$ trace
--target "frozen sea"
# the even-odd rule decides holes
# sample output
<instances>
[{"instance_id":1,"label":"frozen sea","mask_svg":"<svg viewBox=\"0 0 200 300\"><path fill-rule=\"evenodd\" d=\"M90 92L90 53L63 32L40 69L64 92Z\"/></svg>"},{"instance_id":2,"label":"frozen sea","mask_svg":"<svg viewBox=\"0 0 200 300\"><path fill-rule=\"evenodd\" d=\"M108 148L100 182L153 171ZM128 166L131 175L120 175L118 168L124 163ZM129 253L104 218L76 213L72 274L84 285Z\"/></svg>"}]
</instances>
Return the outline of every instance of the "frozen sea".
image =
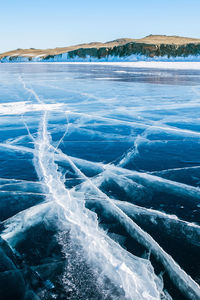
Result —
<instances>
[{"instance_id":1,"label":"frozen sea","mask_svg":"<svg viewBox=\"0 0 200 300\"><path fill-rule=\"evenodd\" d=\"M15 63L0 65L0 300L7 300L113 300L200 299L200 97L200 68L180 68L172 63L170 68L131 64L94 64Z\"/></svg>"}]
</instances>

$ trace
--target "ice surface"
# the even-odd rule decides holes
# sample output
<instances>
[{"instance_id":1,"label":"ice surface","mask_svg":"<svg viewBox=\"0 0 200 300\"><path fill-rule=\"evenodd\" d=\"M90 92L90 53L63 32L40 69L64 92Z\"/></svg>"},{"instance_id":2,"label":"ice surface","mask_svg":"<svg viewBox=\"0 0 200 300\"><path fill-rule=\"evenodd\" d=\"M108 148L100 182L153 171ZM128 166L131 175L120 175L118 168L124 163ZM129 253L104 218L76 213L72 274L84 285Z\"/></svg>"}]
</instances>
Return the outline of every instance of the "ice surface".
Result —
<instances>
[{"instance_id":1,"label":"ice surface","mask_svg":"<svg viewBox=\"0 0 200 300\"><path fill-rule=\"evenodd\" d=\"M21 261L21 265L36 270L41 278L45 278L42 289L33 284L33 280L25 273L26 280L30 280L30 286L39 298L59 299L63 294L70 299L79 299L82 292L81 286L87 286L86 278L95 284L96 299L196 299L200 298L198 262L199 258L199 240L200 168L199 149L200 123L198 118L200 89L200 71L190 63L174 63L166 69L164 62L135 63L51 64L1 64L0 73L3 75L0 80L1 101L0 108L0 191L2 220L1 235L10 245ZM51 277L44 264L55 267L59 274ZM56 240L58 245L54 253L47 254L49 248ZM93 299L86 288L83 298ZM82 272L80 279L75 270L80 265ZM30 250L27 243L31 243Z\"/></svg>"}]
</instances>

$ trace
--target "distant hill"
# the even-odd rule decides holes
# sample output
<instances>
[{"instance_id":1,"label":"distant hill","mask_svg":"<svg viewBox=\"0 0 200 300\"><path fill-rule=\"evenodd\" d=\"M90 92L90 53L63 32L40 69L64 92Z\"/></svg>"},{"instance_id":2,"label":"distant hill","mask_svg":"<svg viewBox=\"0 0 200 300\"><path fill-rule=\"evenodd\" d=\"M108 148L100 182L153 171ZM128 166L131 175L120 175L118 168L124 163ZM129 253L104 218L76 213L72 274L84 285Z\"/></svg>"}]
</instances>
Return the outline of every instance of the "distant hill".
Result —
<instances>
[{"instance_id":1,"label":"distant hill","mask_svg":"<svg viewBox=\"0 0 200 300\"><path fill-rule=\"evenodd\" d=\"M33 48L27 49L17 49L0 54L0 60L2 61L55 61L53 60L59 61L77 58L83 59L87 57L92 57L96 59L100 59L108 57L127 57L133 55L139 55L151 58L156 57L177 57L181 56L185 57L190 55L195 56L200 55L200 39L176 36L156 35L150 35L140 39L121 38L104 43L99 42L95 42L51 49L37 49Z\"/></svg>"}]
</instances>

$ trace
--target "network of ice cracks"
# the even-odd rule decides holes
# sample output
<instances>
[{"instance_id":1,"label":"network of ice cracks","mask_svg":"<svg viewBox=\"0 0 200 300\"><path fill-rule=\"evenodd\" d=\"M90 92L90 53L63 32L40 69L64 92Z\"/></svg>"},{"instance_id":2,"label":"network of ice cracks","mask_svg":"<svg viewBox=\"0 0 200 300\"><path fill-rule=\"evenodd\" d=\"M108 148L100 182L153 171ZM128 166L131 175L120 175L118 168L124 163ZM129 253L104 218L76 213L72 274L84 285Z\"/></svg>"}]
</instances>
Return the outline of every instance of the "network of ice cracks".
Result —
<instances>
[{"instance_id":1,"label":"network of ice cracks","mask_svg":"<svg viewBox=\"0 0 200 300\"><path fill-rule=\"evenodd\" d=\"M89 121L116 124L121 123L134 128L134 122L124 121L106 117L105 112L100 110L95 113L80 112L77 108L73 111L71 107L65 103L54 103L39 96L23 74L18 79L29 99L25 101L11 102L0 104L0 115L20 115L28 134L12 140L7 140L1 143L0 147L10 151L22 153L32 153L34 166L40 180L37 184L41 184L45 191L46 201L21 212L5 221L5 228L1 236L12 245L22 232L36 223L41 222L45 214L49 211L49 206L60 215L60 227L70 227L70 237L78 242L83 249L88 263L94 267L99 277L109 278L113 284L119 287L123 291L124 299L171 299L170 295L163 289L162 277L156 275L148 257L142 258L132 255L117 242L110 237L99 225L99 221L96 213L86 208L85 204L94 201L98 202L105 212L112 215L129 234L132 238L136 240L155 256L164 267L168 275L177 287L190 299L200 299L200 291L197 284L174 260L169 254L165 252L155 240L132 220L131 215L144 215L155 220L161 220L166 223L168 228L175 224L179 225L185 238L192 232L199 232L199 225L182 220L175 216L155 210L135 205L134 203L124 202L109 196L100 188L102 183L110 179L115 182L126 191L140 185L138 182L172 191L181 195L190 195L197 202L200 198L200 190L195 187L165 179L152 174L134 171L124 168L129 159L138 154L138 145L144 142L150 132L158 131L187 136L200 136L200 133L190 130L177 128L157 123L139 125L143 130L134 140L134 146L122 155L117 164L115 162L107 164L99 162L93 162L70 156L63 152L60 147L68 134L70 126L77 126L77 130L85 130L83 125ZM56 143L52 141L50 125L51 116L55 114L61 117L65 116L66 124L62 123L63 135ZM81 181L78 185L71 188L66 188L65 181L69 179L64 177L58 166L59 161L69 166ZM39 118L38 129L32 133L26 122L26 113L36 113ZM20 141L28 138L33 147L20 146ZM21 185L25 182L13 179L12 184ZM96 102L102 101L93 95L88 95ZM88 170L96 173L93 177L86 175ZM76 120L75 124L70 124L70 115ZM105 133L109 139L111 134ZM198 102L193 104L198 106Z\"/></svg>"}]
</instances>

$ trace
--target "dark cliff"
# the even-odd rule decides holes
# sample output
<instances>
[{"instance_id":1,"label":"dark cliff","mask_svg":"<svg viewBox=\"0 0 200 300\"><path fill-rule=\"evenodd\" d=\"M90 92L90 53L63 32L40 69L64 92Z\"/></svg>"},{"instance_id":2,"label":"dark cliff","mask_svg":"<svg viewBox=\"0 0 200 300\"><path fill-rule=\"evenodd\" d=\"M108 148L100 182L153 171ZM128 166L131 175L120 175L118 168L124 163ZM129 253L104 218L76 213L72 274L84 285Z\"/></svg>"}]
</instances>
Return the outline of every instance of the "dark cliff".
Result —
<instances>
[{"instance_id":1,"label":"dark cliff","mask_svg":"<svg viewBox=\"0 0 200 300\"><path fill-rule=\"evenodd\" d=\"M186 57L190 55L200 55L200 43L198 44L175 45L161 44L161 45L138 43L130 43L120 46L116 46L112 48L105 47L101 48L82 48L68 52L68 58L74 58L77 56L81 58L85 58L88 56L94 57L99 59L104 58L110 56L115 56L124 57L129 56L133 54L142 55L149 57L162 56L172 57L176 57L181 56ZM43 59L47 60L54 57L53 55L49 55Z\"/></svg>"}]
</instances>

